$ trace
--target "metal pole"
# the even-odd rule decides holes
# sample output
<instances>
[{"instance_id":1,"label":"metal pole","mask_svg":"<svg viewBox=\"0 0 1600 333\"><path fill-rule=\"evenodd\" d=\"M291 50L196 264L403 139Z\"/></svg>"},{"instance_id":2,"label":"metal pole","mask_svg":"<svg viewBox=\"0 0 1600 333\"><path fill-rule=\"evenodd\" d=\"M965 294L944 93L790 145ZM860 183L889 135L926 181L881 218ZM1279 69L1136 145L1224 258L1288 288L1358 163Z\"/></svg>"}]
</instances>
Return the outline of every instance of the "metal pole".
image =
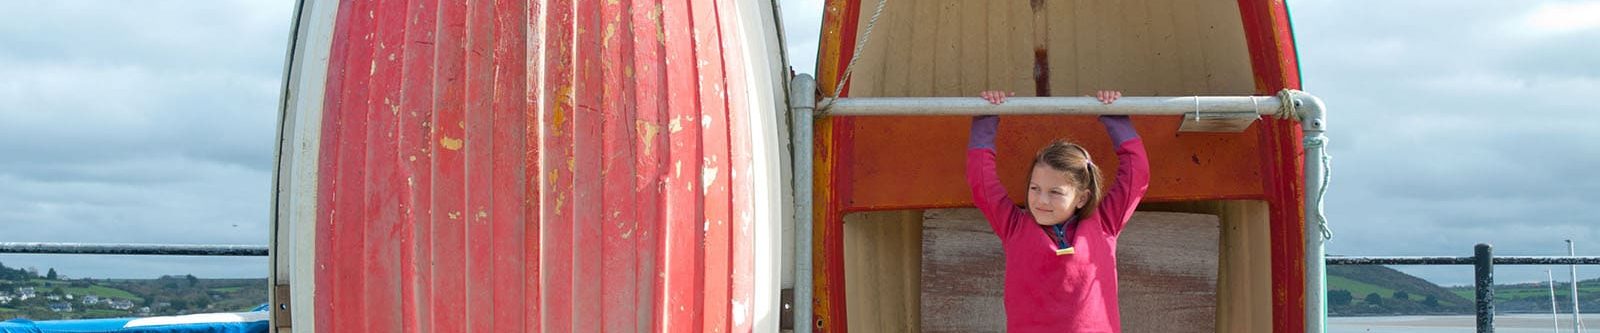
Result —
<instances>
[{"instance_id":1,"label":"metal pole","mask_svg":"<svg viewBox=\"0 0 1600 333\"><path fill-rule=\"evenodd\" d=\"M1289 103L1302 125L1305 154L1304 167L1305 178L1304 213L1306 220L1304 228L1305 262L1305 333L1320 333L1326 329L1327 305L1326 301L1325 248L1327 233L1327 224L1322 205L1327 182L1328 162L1325 147L1327 139L1324 134L1327 128L1325 108L1320 99L1300 91L1290 90L1285 93L1283 103Z\"/></svg>"},{"instance_id":2,"label":"metal pole","mask_svg":"<svg viewBox=\"0 0 1600 333\"><path fill-rule=\"evenodd\" d=\"M1581 317L1580 319L1578 284L1579 281L1576 272L1576 265L1569 265L1569 269L1571 274L1571 290L1570 299L1572 303L1572 316L1574 321L1573 328L1575 333L1581 332L1582 326ZM1573 240L1566 240L1569 250L1569 256L1575 256L1575 250Z\"/></svg>"},{"instance_id":3,"label":"metal pole","mask_svg":"<svg viewBox=\"0 0 1600 333\"><path fill-rule=\"evenodd\" d=\"M267 246L235 245L189 245L167 244L99 244L77 243L39 243L5 242L0 244L0 253L33 254L83 254L106 255L158 255L181 256L268 256L269 252Z\"/></svg>"},{"instance_id":4,"label":"metal pole","mask_svg":"<svg viewBox=\"0 0 1600 333\"><path fill-rule=\"evenodd\" d=\"M1493 279L1492 247L1484 242L1475 246L1475 264L1476 314L1477 333L1490 333L1494 332L1493 325L1494 299Z\"/></svg>"},{"instance_id":5,"label":"metal pole","mask_svg":"<svg viewBox=\"0 0 1600 333\"><path fill-rule=\"evenodd\" d=\"M808 74L802 74L795 77L791 85L789 101L791 106L793 153L793 183L795 207L794 212L795 225L796 271L794 298L794 333L811 333L816 322L813 318L813 294L814 290L813 267L812 179L813 175L813 123L814 116L816 83L813 77Z\"/></svg>"},{"instance_id":6,"label":"metal pole","mask_svg":"<svg viewBox=\"0 0 1600 333\"><path fill-rule=\"evenodd\" d=\"M1547 268L1547 276L1549 283L1549 293L1552 306L1552 317L1553 325L1552 329L1554 333L1559 333L1559 321L1558 308L1556 297L1554 290L1554 283L1553 276L1550 270Z\"/></svg>"},{"instance_id":7,"label":"metal pole","mask_svg":"<svg viewBox=\"0 0 1600 333\"><path fill-rule=\"evenodd\" d=\"M1200 114L1255 113L1261 115L1274 115L1280 108L1281 99L1276 96L1185 96L1181 97L1123 97L1108 106L1091 97L1009 97L1003 105L993 105L980 98L966 97L856 97L824 99L819 105L830 105L826 111L829 115L844 116L935 115L1021 115L1025 114L1084 115L1169 115Z\"/></svg>"}]
</instances>

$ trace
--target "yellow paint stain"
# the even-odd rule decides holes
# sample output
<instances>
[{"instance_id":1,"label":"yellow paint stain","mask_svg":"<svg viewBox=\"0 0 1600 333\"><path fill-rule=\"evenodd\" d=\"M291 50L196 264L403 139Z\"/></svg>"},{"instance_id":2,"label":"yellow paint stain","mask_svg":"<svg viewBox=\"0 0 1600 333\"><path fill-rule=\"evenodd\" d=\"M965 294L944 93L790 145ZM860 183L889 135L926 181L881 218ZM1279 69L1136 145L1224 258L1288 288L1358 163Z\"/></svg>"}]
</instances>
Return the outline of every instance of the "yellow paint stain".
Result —
<instances>
[{"instance_id":1,"label":"yellow paint stain","mask_svg":"<svg viewBox=\"0 0 1600 333\"><path fill-rule=\"evenodd\" d=\"M633 65L628 65L623 68L623 73L626 78L633 78L634 76L634 69Z\"/></svg>"},{"instance_id":2,"label":"yellow paint stain","mask_svg":"<svg viewBox=\"0 0 1600 333\"><path fill-rule=\"evenodd\" d=\"M486 211L479 209L481 210L477 213L477 217L481 219L483 218L487 218L488 217L488 213Z\"/></svg>"},{"instance_id":3,"label":"yellow paint stain","mask_svg":"<svg viewBox=\"0 0 1600 333\"><path fill-rule=\"evenodd\" d=\"M675 117L670 120L668 125L669 129L669 133L675 133L680 132L683 128L681 124L680 119Z\"/></svg>"},{"instance_id":4,"label":"yellow paint stain","mask_svg":"<svg viewBox=\"0 0 1600 333\"><path fill-rule=\"evenodd\" d=\"M446 149L453 150L460 150L464 144L463 141L464 140L447 137L440 138L440 145Z\"/></svg>"},{"instance_id":5,"label":"yellow paint stain","mask_svg":"<svg viewBox=\"0 0 1600 333\"><path fill-rule=\"evenodd\" d=\"M568 158L567 161L568 171L571 172L575 172L575 159L573 158Z\"/></svg>"},{"instance_id":6,"label":"yellow paint stain","mask_svg":"<svg viewBox=\"0 0 1600 333\"><path fill-rule=\"evenodd\" d=\"M608 23L605 28L603 33L602 40L604 46L610 46L616 34L616 27L614 23ZM610 2L614 2L616 0L607 0Z\"/></svg>"},{"instance_id":7,"label":"yellow paint stain","mask_svg":"<svg viewBox=\"0 0 1600 333\"><path fill-rule=\"evenodd\" d=\"M458 121L458 128L464 129L464 121Z\"/></svg>"},{"instance_id":8,"label":"yellow paint stain","mask_svg":"<svg viewBox=\"0 0 1600 333\"><path fill-rule=\"evenodd\" d=\"M449 219L454 220L459 219L461 214L459 213L461 212L448 212L447 215Z\"/></svg>"},{"instance_id":9,"label":"yellow paint stain","mask_svg":"<svg viewBox=\"0 0 1600 333\"><path fill-rule=\"evenodd\" d=\"M414 155L409 155L408 158L409 161L414 162L417 160L416 156Z\"/></svg>"},{"instance_id":10,"label":"yellow paint stain","mask_svg":"<svg viewBox=\"0 0 1600 333\"><path fill-rule=\"evenodd\" d=\"M551 125L552 135L562 135L561 129L564 128L566 120L566 114L570 105L571 100L572 88L569 84L558 88L556 91L555 98L553 105L553 109Z\"/></svg>"},{"instance_id":11,"label":"yellow paint stain","mask_svg":"<svg viewBox=\"0 0 1600 333\"><path fill-rule=\"evenodd\" d=\"M637 133L639 133L644 146L645 155L652 151L653 144L657 135L659 134L660 126L654 123L642 120L638 120L636 123Z\"/></svg>"}]
</instances>

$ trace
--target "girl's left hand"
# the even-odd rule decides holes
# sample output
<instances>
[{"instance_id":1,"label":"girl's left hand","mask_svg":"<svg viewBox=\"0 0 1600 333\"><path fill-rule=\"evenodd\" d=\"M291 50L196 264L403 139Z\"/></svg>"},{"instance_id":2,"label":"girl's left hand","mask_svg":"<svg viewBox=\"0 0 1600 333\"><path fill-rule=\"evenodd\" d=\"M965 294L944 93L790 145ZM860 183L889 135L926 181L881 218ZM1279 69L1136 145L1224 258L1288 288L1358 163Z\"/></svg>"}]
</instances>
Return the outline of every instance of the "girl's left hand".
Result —
<instances>
[{"instance_id":1,"label":"girl's left hand","mask_svg":"<svg viewBox=\"0 0 1600 333\"><path fill-rule=\"evenodd\" d=\"M1113 103L1119 98L1121 97L1122 93L1116 90L1098 90L1095 96L1100 102L1106 105L1109 105Z\"/></svg>"}]
</instances>

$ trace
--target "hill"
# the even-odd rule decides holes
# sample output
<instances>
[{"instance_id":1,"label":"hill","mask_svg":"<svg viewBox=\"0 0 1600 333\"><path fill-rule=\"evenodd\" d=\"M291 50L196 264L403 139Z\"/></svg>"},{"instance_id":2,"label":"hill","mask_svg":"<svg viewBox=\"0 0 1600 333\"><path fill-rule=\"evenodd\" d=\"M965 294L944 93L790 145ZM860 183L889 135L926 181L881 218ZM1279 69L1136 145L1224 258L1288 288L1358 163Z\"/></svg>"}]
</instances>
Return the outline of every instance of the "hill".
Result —
<instances>
[{"instance_id":1,"label":"hill","mask_svg":"<svg viewBox=\"0 0 1600 333\"><path fill-rule=\"evenodd\" d=\"M1359 265L1332 265L1327 268L1329 314L1335 316L1469 314L1473 311L1473 300L1420 278L1383 266Z\"/></svg>"},{"instance_id":2,"label":"hill","mask_svg":"<svg viewBox=\"0 0 1600 333\"><path fill-rule=\"evenodd\" d=\"M37 320L76 319L176 315L195 313L247 311L266 302L266 279L204 279L189 275L171 275L153 279L68 279L51 269L41 276L36 269L9 268L0 263L0 320L22 317Z\"/></svg>"}]
</instances>

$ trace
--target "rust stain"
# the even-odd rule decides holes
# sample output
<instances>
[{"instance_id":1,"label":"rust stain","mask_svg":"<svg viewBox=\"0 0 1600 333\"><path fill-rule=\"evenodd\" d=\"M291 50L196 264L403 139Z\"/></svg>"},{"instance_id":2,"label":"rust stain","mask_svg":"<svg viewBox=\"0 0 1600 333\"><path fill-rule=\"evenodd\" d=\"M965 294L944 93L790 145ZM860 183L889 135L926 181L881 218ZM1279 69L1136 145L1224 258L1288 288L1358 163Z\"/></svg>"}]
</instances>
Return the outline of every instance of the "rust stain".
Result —
<instances>
[{"instance_id":1,"label":"rust stain","mask_svg":"<svg viewBox=\"0 0 1600 333\"><path fill-rule=\"evenodd\" d=\"M440 145L446 149L453 150L460 150L464 144L463 141L464 140L447 137L440 138Z\"/></svg>"},{"instance_id":2,"label":"rust stain","mask_svg":"<svg viewBox=\"0 0 1600 333\"><path fill-rule=\"evenodd\" d=\"M1034 66L1035 94L1040 97L1051 96L1049 82L1049 68L1047 50L1042 47L1036 47L1034 51Z\"/></svg>"}]
</instances>

